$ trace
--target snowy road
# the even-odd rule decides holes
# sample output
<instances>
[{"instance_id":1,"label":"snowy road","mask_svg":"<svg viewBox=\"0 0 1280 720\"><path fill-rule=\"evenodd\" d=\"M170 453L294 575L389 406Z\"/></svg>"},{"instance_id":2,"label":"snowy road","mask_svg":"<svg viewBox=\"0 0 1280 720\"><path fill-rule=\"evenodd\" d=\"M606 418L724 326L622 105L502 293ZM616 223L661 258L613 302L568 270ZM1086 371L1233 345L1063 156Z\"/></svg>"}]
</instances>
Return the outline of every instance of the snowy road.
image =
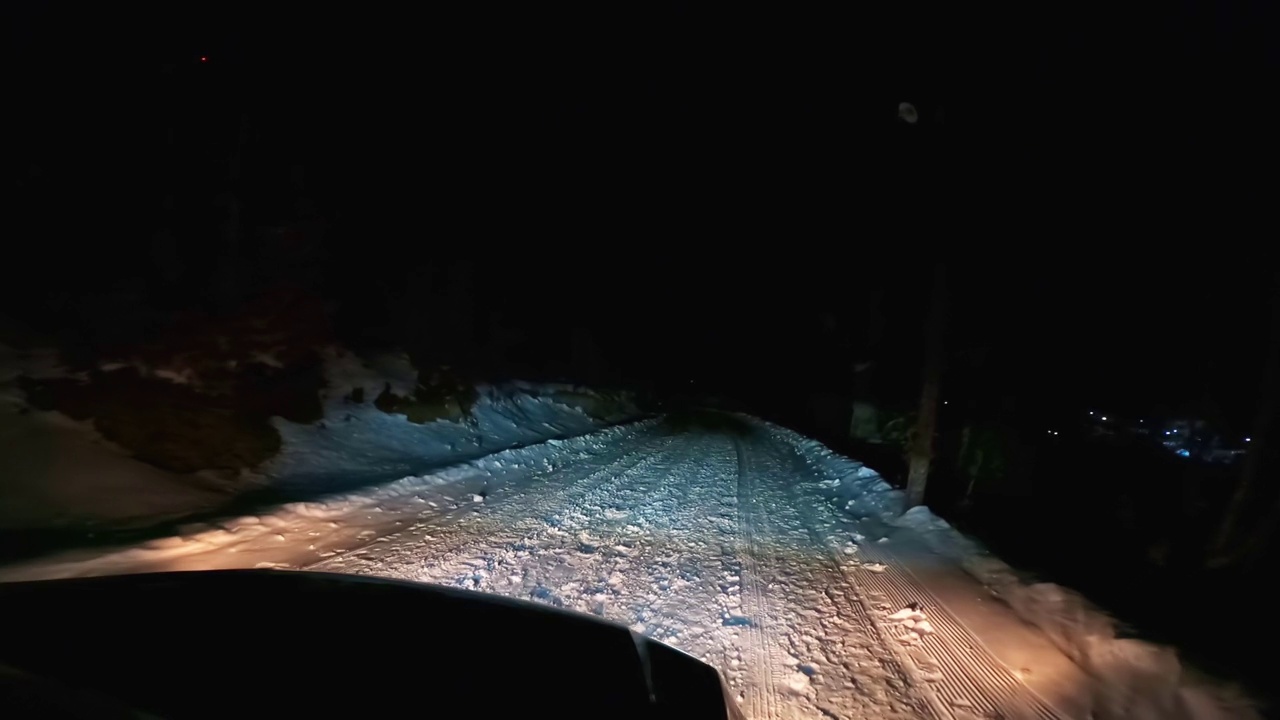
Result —
<instances>
[{"instance_id":1,"label":"snowy road","mask_svg":"<svg viewBox=\"0 0 1280 720\"><path fill-rule=\"evenodd\" d=\"M602 616L700 657L721 670L749 718L1044 718L1085 716L1084 708L1071 705L1086 681L1070 661L975 582L898 531L838 504L830 490L835 482L791 434L738 420L701 427L648 422L504 452L429 476L411 477L351 493L221 522L139 546L73 553L0 570L0 580L159 570L253 567L301 568L419 580L523 598Z\"/></svg>"},{"instance_id":2,"label":"snowy road","mask_svg":"<svg viewBox=\"0 0 1280 720\"><path fill-rule=\"evenodd\" d=\"M886 550L867 563L855 539L863 536L817 493L818 480L791 446L759 430L741 435L721 432L641 433L621 439L612 452L518 484L509 483L485 495L482 510L437 523L430 512L408 527L310 565L310 569L407 578L536 600L613 619L703 659L722 670L750 718L832 717L853 718L1058 717L1010 671L995 659L906 572L891 572Z\"/></svg>"}]
</instances>

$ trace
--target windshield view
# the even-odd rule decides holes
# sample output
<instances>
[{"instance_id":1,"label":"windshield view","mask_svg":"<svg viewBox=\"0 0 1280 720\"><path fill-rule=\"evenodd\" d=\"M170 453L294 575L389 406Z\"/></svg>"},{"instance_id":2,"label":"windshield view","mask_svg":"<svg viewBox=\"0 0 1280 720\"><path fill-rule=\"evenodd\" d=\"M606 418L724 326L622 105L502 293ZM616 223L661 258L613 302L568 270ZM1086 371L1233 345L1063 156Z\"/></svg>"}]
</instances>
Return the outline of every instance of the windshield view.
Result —
<instances>
[{"instance_id":1,"label":"windshield view","mask_svg":"<svg viewBox=\"0 0 1280 720\"><path fill-rule=\"evenodd\" d=\"M155 9L15 4L5 12L8 224L0 326L0 717L183 717L427 714L472 717L1198 720L1265 717L1275 697L1268 663L1255 660L1277 639L1263 608L1280 515L1280 268L1265 240L1276 79L1274 12L1258 3L1197 0L1161 7L710 6L684 2L400 10L205 6Z\"/></svg>"}]
</instances>

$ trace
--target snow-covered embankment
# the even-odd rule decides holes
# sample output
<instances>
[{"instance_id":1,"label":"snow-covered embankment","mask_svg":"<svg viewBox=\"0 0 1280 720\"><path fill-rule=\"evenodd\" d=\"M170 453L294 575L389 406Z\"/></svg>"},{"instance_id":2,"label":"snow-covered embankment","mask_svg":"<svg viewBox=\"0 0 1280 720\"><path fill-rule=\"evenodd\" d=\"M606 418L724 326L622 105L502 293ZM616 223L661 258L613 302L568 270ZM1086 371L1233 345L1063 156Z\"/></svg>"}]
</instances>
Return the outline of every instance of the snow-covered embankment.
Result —
<instances>
[{"instance_id":1,"label":"snow-covered embankment","mask_svg":"<svg viewBox=\"0 0 1280 720\"><path fill-rule=\"evenodd\" d=\"M583 434L638 415L628 398L565 385L515 383L423 391L424 378L403 355L388 355L365 360L332 345L314 351L324 377L316 379L306 420L271 416L271 398L250 397L244 387L263 387L256 377L290 371L264 353L253 362L227 362L239 375L211 380L195 368L112 361L88 372L69 370L53 351L18 351L0 346L0 530L16 536L53 537L64 547L78 536L99 541L117 531L133 531L228 513L244 514L246 498L309 499L390 481L519 446ZM246 404L263 418L223 422L224 417L243 418ZM30 395L53 387L43 409ZM258 385L238 381L249 374Z\"/></svg>"}]
</instances>

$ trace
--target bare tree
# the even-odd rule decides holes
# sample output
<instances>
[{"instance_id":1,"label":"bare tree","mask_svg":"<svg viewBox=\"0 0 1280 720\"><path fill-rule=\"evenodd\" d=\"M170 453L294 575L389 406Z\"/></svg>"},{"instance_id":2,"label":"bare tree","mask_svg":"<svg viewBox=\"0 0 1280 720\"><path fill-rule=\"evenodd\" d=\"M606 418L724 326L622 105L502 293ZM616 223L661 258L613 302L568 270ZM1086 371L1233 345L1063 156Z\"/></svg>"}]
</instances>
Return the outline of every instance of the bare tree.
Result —
<instances>
[{"instance_id":1,"label":"bare tree","mask_svg":"<svg viewBox=\"0 0 1280 720\"><path fill-rule=\"evenodd\" d=\"M909 453L909 465L907 487L907 509L923 503L933 452L933 442L937 421L939 394L943 360L946 313L946 295L945 272L940 262L935 265L931 301L925 325L925 357L920 404L914 438Z\"/></svg>"}]
</instances>

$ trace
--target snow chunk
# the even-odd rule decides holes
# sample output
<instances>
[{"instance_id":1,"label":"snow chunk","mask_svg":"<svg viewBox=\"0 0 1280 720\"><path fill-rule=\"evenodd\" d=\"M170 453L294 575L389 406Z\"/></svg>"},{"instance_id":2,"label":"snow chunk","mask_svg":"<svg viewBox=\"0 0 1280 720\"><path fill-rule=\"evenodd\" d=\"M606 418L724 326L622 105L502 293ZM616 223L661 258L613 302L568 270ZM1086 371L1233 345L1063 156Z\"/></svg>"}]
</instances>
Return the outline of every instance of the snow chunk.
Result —
<instances>
[{"instance_id":1,"label":"snow chunk","mask_svg":"<svg viewBox=\"0 0 1280 720\"><path fill-rule=\"evenodd\" d=\"M918 610L911 608L905 608L889 616L887 620L894 621L908 621L917 622L926 620L926 615Z\"/></svg>"}]
</instances>

